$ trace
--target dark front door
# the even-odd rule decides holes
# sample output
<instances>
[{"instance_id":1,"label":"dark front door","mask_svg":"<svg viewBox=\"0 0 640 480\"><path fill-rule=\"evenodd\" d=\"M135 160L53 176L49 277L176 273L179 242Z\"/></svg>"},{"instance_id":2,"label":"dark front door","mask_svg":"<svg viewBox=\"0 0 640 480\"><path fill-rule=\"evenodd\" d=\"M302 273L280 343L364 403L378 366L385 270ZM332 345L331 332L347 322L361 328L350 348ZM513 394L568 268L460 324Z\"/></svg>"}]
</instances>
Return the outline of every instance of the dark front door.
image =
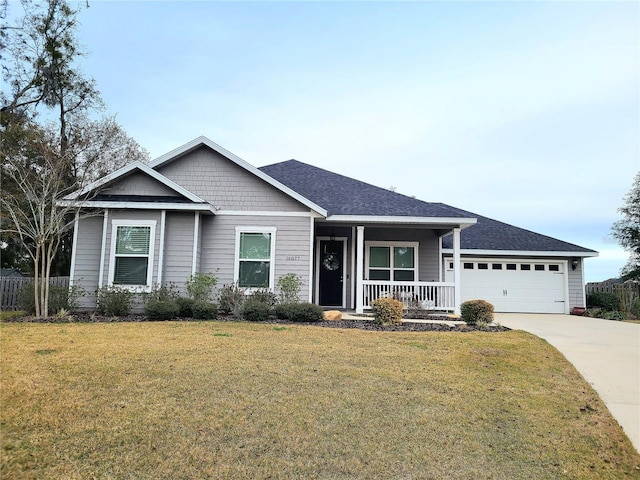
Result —
<instances>
[{"instance_id":1,"label":"dark front door","mask_svg":"<svg viewBox=\"0 0 640 480\"><path fill-rule=\"evenodd\" d=\"M321 240L319 246L319 304L323 306L335 306L339 307L343 306L344 257L343 253L344 249L344 240Z\"/></svg>"}]
</instances>

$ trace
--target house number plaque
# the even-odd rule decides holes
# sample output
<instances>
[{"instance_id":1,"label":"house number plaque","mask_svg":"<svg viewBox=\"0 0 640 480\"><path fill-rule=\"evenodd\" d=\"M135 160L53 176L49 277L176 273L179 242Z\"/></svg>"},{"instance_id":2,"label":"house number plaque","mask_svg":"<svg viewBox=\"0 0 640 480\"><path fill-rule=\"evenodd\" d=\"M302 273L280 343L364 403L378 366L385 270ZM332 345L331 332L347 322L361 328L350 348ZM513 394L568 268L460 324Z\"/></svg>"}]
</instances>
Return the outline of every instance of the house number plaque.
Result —
<instances>
[{"instance_id":1,"label":"house number plaque","mask_svg":"<svg viewBox=\"0 0 640 480\"><path fill-rule=\"evenodd\" d=\"M301 257L299 256L286 256L286 261L300 261Z\"/></svg>"}]
</instances>

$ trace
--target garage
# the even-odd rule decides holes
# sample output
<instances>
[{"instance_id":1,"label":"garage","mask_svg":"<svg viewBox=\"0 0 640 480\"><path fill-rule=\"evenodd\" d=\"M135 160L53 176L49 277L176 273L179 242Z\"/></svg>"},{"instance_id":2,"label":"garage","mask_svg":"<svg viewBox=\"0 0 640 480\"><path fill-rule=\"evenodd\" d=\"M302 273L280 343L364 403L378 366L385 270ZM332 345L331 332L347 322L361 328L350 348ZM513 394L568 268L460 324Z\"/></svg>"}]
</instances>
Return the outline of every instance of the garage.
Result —
<instances>
[{"instance_id":1,"label":"garage","mask_svg":"<svg viewBox=\"0 0 640 480\"><path fill-rule=\"evenodd\" d=\"M462 258L461 263L461 291L462 301L477 299L486 300L493 304L496 312L549 313L568 313L568 283L565 261L551 261L535 259L510 259ZM447 258L445 280L449 282L453 282L453 259Z\"/></svg>"}]
</instances>

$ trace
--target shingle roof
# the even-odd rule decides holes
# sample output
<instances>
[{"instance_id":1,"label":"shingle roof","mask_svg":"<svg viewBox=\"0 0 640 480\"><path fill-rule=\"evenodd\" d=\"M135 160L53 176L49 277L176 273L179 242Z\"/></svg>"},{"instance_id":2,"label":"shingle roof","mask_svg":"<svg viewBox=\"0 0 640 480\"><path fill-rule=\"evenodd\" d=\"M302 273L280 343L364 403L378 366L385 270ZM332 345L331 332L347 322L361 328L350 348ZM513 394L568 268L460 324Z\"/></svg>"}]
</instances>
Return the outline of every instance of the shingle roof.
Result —
<instances>
[{"instance_id":1,"label":"shingle roof","mask_svg":"<svg viewBox=\"0 0 640 480\"><path fill-rule=\"evenodd\" d=\"M486 250L595 253L595 251L466 211L441 203L431 203L422 201L294 160L291 160L258 168L263 172L327 210L329 215L359 215L476 218L478 223L461 231L461 248L469 250ZM443 248L452 248L452 240L450 236L443 239Z\"/></svg>"},{"instance_id":2,"label":"shingle roof","mask_svg":"<svg viewBox=\"0 0 640 480\"><path fill-rule=\"evenodd\" d=\"M596 253L595 251L551 237L472 213L467 211L468 216L477 218L477 223L461 231L461 249L478 250L530 251L551 252ZM452 248L452 237L448 236L443 239L443 248Z\"/></svg>"},{"instance_id":3,"label":"shingle roof","mask_svg":"<svg viewBox=\"0 0 640 480\"><path fill-rule=\"evenodd\" d=\"M451 218L468 218L466 212L441 203L429 203L360 181L294 160L290 160L283 162L258 168L263 172L327 210L328 215L398 216L432 217Z\"/></svg>"}]
</instances>

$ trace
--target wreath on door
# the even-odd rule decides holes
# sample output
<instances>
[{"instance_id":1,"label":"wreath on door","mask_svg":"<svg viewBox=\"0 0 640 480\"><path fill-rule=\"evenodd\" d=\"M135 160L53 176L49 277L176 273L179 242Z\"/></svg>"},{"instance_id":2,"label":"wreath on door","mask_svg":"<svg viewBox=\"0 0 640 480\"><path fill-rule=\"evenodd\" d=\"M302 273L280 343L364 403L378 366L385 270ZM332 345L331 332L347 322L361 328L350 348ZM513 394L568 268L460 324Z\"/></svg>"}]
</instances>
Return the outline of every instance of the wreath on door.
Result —
<instances>
[{"instance_id":1,"label":"wreath on door","mask_svg":"<svg viewBox=\"0 0 640 480\"><path fill-rule=\"evenodd\" d=\"M334 253L325 253L324 258L322 262L323 268L328 271L334 271L338 269L340 265L339 264L339 260L338 256Z\"/></svg>"}]
</instances>

